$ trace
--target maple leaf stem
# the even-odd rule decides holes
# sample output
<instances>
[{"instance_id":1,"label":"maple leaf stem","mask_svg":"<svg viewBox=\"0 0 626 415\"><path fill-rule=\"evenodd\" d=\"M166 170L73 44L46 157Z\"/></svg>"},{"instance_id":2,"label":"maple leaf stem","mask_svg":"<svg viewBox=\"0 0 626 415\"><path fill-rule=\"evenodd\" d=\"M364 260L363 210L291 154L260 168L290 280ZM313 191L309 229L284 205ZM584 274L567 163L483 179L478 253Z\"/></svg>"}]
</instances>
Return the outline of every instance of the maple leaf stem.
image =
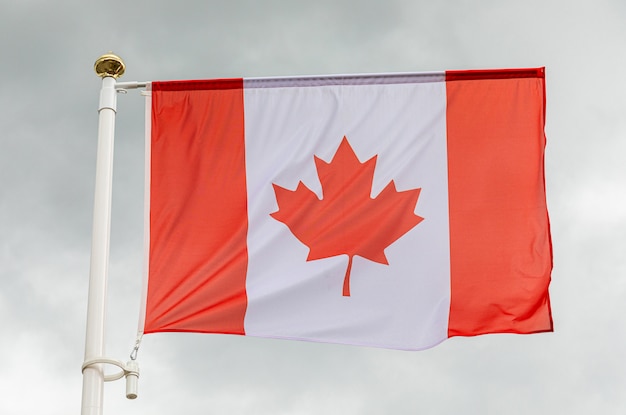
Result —
<instances>
[{"instance_id":1,"label":"maple leaf stem","mask_svg":"<svg viewBox=\"0 0 626 415\"><path fill-rule=\"evenodd\" d=\"M350 296L350 276L352 265L352 257L350 254L349 259L348 266L346 272L344 280L343 289L343 296Z\"/></svg>"}]
</instances>

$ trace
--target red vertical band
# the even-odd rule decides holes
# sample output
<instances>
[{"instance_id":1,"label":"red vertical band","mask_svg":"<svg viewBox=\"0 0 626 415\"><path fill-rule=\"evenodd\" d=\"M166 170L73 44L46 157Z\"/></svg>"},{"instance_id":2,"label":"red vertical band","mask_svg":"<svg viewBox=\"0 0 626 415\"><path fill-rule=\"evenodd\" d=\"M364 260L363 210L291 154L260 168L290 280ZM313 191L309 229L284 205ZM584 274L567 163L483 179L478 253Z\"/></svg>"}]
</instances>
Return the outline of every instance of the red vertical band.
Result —
<instances>
[{"instance_id":1,"label":"red vertical band","mask_svg":"<svg viewBox=\"0 0 626 415\"><path fill-rule=\"evenodd\" d=\"M451 73L447 78L447 114L451 272L451 303L448 336L467 336L493 332L528 333L552 330L548 291L552 260L544 181L544 76L542 68L530 70Z\"/></svg>"},{"instance_id":2,"label":"red vertical band","mask_svg":"<svg viewBox=\"0 0 626 415\"><path fill-rule=\"evenodd\" d=\"M144 332L181 331L244 334L243 321L247 305L245 282L248 257L246 244L247 226L247 200L245 166L243 98L243 80L234 79L213 81L152 83L152 95L149 278Z\"/></svg>"}]
</instances>

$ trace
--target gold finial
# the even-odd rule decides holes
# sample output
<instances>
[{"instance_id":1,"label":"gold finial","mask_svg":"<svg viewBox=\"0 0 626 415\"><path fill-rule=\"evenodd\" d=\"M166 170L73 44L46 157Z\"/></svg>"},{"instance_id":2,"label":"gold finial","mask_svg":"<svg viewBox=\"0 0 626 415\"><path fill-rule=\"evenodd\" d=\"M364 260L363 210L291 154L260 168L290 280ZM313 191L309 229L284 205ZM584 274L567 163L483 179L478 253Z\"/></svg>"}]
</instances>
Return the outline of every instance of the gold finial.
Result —
<instances>
[{"instance_id":1,"label":"gold finial","mask_svg":"<svg viewBox=\"0 0 626 415\"><path fill-rule=\"evenodd\" d=\"M110 52L99 57L96 61L94 65L94 69L98 76L102 78L109 76L110 77L117 78L123 75L125 71L125 65L120 57Z\"/></svg>"}]
</instances>

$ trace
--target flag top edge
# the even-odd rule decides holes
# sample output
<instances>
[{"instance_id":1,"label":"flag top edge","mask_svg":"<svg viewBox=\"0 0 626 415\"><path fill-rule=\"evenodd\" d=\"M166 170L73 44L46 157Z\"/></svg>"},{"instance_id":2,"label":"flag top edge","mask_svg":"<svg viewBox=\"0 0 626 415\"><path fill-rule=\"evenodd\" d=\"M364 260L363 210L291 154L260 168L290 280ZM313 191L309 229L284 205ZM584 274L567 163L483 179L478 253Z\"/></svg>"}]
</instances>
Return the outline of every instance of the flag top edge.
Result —
<instances>
[{"instance_id":1,"label":"flag top edge","mask_svg":"<svg viewBox=\"0 0 626 415\"><path fill-rule=\"evenodd\" d=\"M539 67L537 68L500 69L462 70L454 70L446 71L446 82L457 81L486 80L524 78L545 78L545 67Z\"/></svg>"},{"instance_id":2,"label":"flag top edge","mask_svg":"<svg viewBox=\"0 0 626 415\"><path fill-rule=\"evenodd\" d=\"M324 75L268 77L238 78L231 78L196 80L152 81L151 86L153 91L219 90L250 88L310 87L321 86L334 86L423 83L495 79L532 78L545 78L545 67L538 68L502 69L456 70L437 72L410 72L365 74L346 74Z\"/></svg>"},{"instance_id":3,"label":"flag top edge","mask_svg":"<svg viewBox=\"0 0 626 415\"><path fill-rule=\"evenodd\" d=\"M418 72L414 73L390 73L368 74L356 74L304 76L282 77L274 77L244 78L244 88L264 88L297 87L336 86L401 84L424 83L433 83L445 81L445 72Z\"/></svg>"},{"instance_id":4,"label":"flag top edge","mask_svg":"<svg viewBox=\"0 0 626 415\"><path fill-rule=\"evenodd\" d=\"M225 90L240 89L243 87L241 78L226 78L222 79L194 80L157 81L151 82L151 91L176 91L199 90Z\"/></svg>"}]
</instances>

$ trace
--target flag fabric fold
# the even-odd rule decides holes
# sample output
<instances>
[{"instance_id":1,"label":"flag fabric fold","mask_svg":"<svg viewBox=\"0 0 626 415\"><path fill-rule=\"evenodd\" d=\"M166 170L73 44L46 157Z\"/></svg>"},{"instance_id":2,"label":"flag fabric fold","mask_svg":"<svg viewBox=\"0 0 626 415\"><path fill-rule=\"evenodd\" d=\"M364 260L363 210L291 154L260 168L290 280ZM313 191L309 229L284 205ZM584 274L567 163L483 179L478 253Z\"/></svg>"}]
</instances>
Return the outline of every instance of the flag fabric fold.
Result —
<instances>
[{"instance_id":1,"label":"flag fabric fold","mask_svg":"<svg viewBox=\"0 0 626 415\"><path fill-rule=\"evenodd\" d=\"M544 68L427 73L151 82L149 145L147 281L143 333L174 331L234 334L413 350L429 348L452 336L471 336L490 333L533 333L553 330L548 291L553 263L544 182L545 77Z\"/></svg>"}]
</instances>

